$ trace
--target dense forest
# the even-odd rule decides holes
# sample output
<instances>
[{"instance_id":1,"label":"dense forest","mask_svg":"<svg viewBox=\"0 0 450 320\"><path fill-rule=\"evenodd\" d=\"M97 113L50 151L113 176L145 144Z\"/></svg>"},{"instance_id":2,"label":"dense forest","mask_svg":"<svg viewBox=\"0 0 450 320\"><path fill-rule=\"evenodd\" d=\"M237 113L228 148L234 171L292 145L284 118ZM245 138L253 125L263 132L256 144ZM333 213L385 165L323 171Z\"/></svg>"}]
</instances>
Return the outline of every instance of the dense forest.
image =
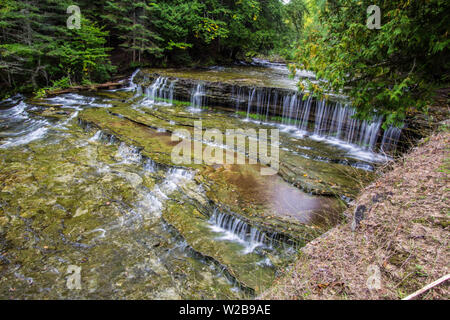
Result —
<instances>
[{"instance_id":1,"label":"dense forest","mask_svg":"<svg viewBox=\"0 0 450 320\"><path fill-rule=\"evenodd\" d=\"M385 116L387 123L399 124L411 107L422 111L435 86L448 82L449 63L448 54L449 2L443 0L421 1L376 1L381 13L381 29L366 28L367 10L372 1L332 0L292 0L286 3L279 0L241 0L235 1L213 0L144 0L92 1L20 0L3 0L0 5L0 82L3 88L0 94L4 97L16 92L35 92L44 87L66 87L72 85L106 81L119 72L123 73L139 66L204 66L244 61L258 55L281 58L293 63L291 67L312 70L323 82L310 84L308 89L318 95L324 95L328 92L339 92L350 96L361 117L367 118L380 113ZM65 25L70 16L66 9L74 4L80 7L81 17L80 29L70 29Z\"/></svg>"},{"instance_id":2,"label":"dense forest","mask_svg":"<svg viewBox=\"0 0 450 320\"><path fill-rule=\"evenodd\" d=\"M279 0L223 1L214 0L200 1L196 0L190 1L173 0L159 1L124 0L116 1L78 1L82 18L80 29L68 29L65 22L69 17L65 10L74 2L48 0L40 1L17 1L7 0L2 3L0 11L1 19L1 81L9 87L16 87L21 84L30 85L36 88L42 85L49 85L56 81L72 83L106 80L117 67L122 69L144 65L156 65L160 66L175 65L188 66L198 64L206 65L221 62L229 62L262 52L267 52L283 41L289 42L279 35L289 36L289 26L282 21L284 5Z\"/></svg>"}]
</instances>

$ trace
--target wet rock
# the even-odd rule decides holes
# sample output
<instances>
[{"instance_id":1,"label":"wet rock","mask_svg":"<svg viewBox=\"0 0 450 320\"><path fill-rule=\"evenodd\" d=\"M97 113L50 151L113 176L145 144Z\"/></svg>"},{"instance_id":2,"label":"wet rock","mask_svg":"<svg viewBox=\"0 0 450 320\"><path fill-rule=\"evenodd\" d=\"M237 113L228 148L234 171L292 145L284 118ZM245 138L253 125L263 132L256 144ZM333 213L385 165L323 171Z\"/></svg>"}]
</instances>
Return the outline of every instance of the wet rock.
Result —
<instances>
[{"instance_id":1,"label":"wet rock","mask_svg":"<svg viewBox=\"0 0 450 320\"><path fill-rule=\"evenodd\" d=\"M364 218L364 215L366 211L367 210L365 205L358 205L355 209L351 226L352 231L354 231L359 227L360 223Z\"/></svg>"},{"instance_id":2,"label":"wet rock","mask_svg":"<svg viewBox=\"0 0 450 320\"><path fill-rule=\"evenodd\" d=\"M138 174L130 172L123 172L122 174L124 175L127 180L131 183L132 187L136 188L137 187L143 183L143 180Z\"/></svg>"},{"instance_id":3,"label":"wet rock","mask_svg":"<svg viewBox=\"0 0 450 320\"><path fill-rule=\"evenodd\" d=\"M179 207L173 204L168 207L163 214L163 218L183 236L193 249L208 258L213 259L226 268L227 271L244 287L251 288L258 292L268 287L273 280L274 276L274 270L257 264L261 259L261 257L253 253L244 254L240 253L245 248L237 243L228 241L218 241L215 239L221 235L213 232L205 217L195 215L195 208L189 205Z\"/></svg>"}]
</instances>

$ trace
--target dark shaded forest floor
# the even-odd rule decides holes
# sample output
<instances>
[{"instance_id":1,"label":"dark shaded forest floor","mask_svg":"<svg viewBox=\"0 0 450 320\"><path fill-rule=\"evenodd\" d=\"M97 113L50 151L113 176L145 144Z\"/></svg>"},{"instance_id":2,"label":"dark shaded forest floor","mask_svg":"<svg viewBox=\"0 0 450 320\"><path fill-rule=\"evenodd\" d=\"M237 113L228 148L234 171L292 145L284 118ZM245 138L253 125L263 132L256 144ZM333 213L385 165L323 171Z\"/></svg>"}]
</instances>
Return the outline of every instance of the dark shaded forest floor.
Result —
<instances>
[{"instance_id":1,"label":"dark shaded forest floor","mask_svg":"<svg viewBox=\"0 0 450 320\"><path fill-rule=\"evenodd\" d=\"M419 142L418 146L384 169L385 173L362 191L352 207L346 211L347 221L311 242L302 249L299 259L274 283L273 287L262 295L261 299L400 299L449 273L450 252L449 248L450 194L449 174L450 170L450 121L441 124L437 131ZM422 294L418 299L449 299L449 280ZM357 219L359 224L355 220L354 212L356 208L360 208ZM380 283L373 280L378 269Z\"/></svg>"}]
</instances>

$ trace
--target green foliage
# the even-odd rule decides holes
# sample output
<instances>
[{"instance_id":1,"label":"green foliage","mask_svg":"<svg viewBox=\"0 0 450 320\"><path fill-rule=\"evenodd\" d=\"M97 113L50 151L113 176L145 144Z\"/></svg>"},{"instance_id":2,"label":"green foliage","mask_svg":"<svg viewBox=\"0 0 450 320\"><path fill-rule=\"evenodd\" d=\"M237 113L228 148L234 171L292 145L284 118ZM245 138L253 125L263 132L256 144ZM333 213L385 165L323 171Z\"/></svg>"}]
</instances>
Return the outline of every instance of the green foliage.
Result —
<instances>
[{"instance_id":1,"label":"green foliage","mask_svg":"<svg viewBox=\"0 0 450 320\"><path fill-rule=\"evenodd\" d=\"M108 33L86 19L82 19L81 28L69 30L65 32L70 38L70 41L61 40L58 47L48 53L49 56L53 56L59 60L59 67L66 72L69 83L73 81L81 83L95 79L100 81L104 81L113 69L108 62L108 52L109 48L104 47ZM62 35L61 39L65 39Z\"/></svg>"},{"instance_id":2,"label":"green foliage","mask_svg":"<svg viewBox=\"0 0 450 320\"><path fill-rule=\"evenodd\" d=\"M155 3L147 1L122 0L116 1L99 1L105 3L102 9L99 18L116 37L118 41L118 46L124 49L132 54L132 62L141 62L143 58L144 54L149 54L159 58L163 50L158 44L163 40L154 30L154 25L152 21L153 14L155 11Z\"/></svg>"},{"instance_id":3,"label":"green foliage","mask_svg":"<svg viewBox=\"0 0 450 320\"><path fill-rule=\"evenodd\" d=\"M399 125L408 113L414 109L423 112L431 96L433 86L449 82L449 45L448 34L450 2L442 0L418 1L402 0L374 2L381 8L381 30L366 28L367 8L373 1L334 0L314 2L316 15L305 31L307 35L298 43L296 68L312 70L322 81L318 84L310 82L300 85L301 89L308 89L318 96L325 96L329 92L336 92L351 96L353 105L357 108L359 117L368 119L377 114L385 117L385 127L389 124Z\"/></svg>"},{"instance_id":4,"label":"green foliage","mask_svg":"<svg viewBox=\"0 0 450 320\"><path fill-rule=\"evenodd\" d=\"M284 6L279 0L240 0L234 1L212 0L115 0L79 0L74 3L68 0L1 0L0 6L0 83L11 90L26 89L35 91L42 86L48 87L52 82L61 78L69 79L70 85L103 81L109 78L114 69L109 61L111 57L122 69L144 65L156 65L163 66L174 65L213 64L224 61L230 62L236 59L247 59L262 52L267 53L279 46L284 38L280 36L290 30L287 24L283 22ZM67 7L74 4L80 7L82 17L81 29L68 29L65 24L69 16L66 11Z\"/></svg>"},{"instance_id":5,"label":"green foliage","mask_svg":"<svg viewBox=\"0 0 450 320\"><path fill-rule=\"evenodd\" d=\"M290 0L290 2L284 7L286 19L287 18L285 22L293 26L296 33L295 34L297 41L301 35L304 24L305 17L309 12L306 2L303 0Z\"/></svg>"},{"instance_id":6,"label":"green foliage","mask_svg":"<svg viewBox=\"0 0 450 320\"><path fill-rule=\"evenodd\" d=\"M67 76L65 77L63 77L58 80L52 82L52 86L47 90L63 89L68 88L71 86L71 82L69 77Z\"/></svg>"},{"instance_id":7,"label":"green foliage","mask_svg":"<svg viewBox=\"0 0 450 320\"><path fill-rule=\"evenodd\" d=\"M108 32L104 30L87 18L82 19L80 29L68 29L65 22L69 16L66 12L67 7L73 2L65 1L43 0L29 0L27 1L1 1L0 6L0 82L10 91L15 89L27 91L34 90L53 82L53 87L57 82L59 87L94 81L103 81L108 78L113 69L109 61L109 48L105 47Z\"/></svg>"},{"instance_id":8,"label":"green foliage","mask_svg":"<svg viewBox=\"0 0 450 320\"><path fill-rule=\"evenodd\" d=\"M385 124L400 124L407 113L413 110L424 110L434 86L449 82L448 33L450 3L444 0L419 1L413 0L375 1L382 13L381 30L371 30L366 27L367 7L373 3L368 0L291 0L287 5L278 0L116 0L80 0L76 2L82 13L81 29L66 28L67 7L75 3L68 0L1 0L0 5L0 81L3 95L19 90L35 91L42 87L85 84L107 80L115 70L110 59L123 69L145 65L172 66L208 65L261 56L280 56L297 62L291 67L312 70L321 81L317 83L307 82L300 84L301 89L310 90L315 96L326 96L327 92L341 93L351 97L360 117L368 119L376 115L384 116Z\"/></svg>"}]
</instances>

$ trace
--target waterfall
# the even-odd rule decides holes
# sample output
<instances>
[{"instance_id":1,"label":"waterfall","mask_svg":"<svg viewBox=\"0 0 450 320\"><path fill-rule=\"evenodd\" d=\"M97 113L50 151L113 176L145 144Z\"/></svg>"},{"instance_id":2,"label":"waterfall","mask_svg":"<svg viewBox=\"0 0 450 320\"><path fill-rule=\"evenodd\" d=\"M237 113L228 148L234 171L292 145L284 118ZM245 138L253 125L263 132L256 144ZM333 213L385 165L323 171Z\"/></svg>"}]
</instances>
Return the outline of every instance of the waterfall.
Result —
<instances>
[{"instance_id":1,"label":"waterfall","mask_svg":"<svg viewBox=\"0 0 450 320\"><path fill-rule=\"evenodd\" d=\"M353 118L355 110L349 106L338 103L329 106L324 100L317 102L316 109L314 131L314 135L323 138L330 138L350 144L358 145L364 149L369 151L373 151L378 140L380 130L382 122L382 117L374 117L372 121L361 121Z\"/></svg>"},{"instance_id":2,"label":"waterfall","mask_svg":"<svg viewBox=\"0 0 450 320\"><path fill-rule=\"evenodd\" d=\"M259 246L268 247L264 242L268 242L269 238L265 233L234 216L229 214L219 212L215 209L210 219L210 223L212 224L212 230L217 233L221 233L224 235L219 239L224 240L235 241L240 243L245 246L244 253L249 253Z\"/></svg>"},{"instance_id":3,"label":"waterfall","mask_svg":"<svg viewBox=\"0 0 450 320\"><path fill-rule=\"evenodd\" d=\"M233 94L232 98L235 102L235 111L238 112L240 108L241 102L243 99L243 92L242 87L238 86L236 89L234 85L233 87Z\"/></svg>"},{"instance_id":4,"label":"waterfall","mask_svg":"<svg viewBox=\"0 0 450 320\"><path fill-rule=\"evenodd\" d=\"M206 95L205 88L204 84L200 83L199 83L192 89L191 94L190 105L189 110L192 112L200 112L202 109L206 104Z\"/></svg>"},{"instance_id":5,"label":"waterfall","mask_svg":"<svg viewBox=\"0 0 450 320\"><path fill-rule=\"evenodd\" d=\"M360 131L360 138L359 145L363 147L364 149L369 150L373 150L378 137L378 135L382 122L382 118L380 117L375 117L373 121L371 122L363 121L362 129Z\"/></svg>"},{"instance_id":6,"label":"waterfall","mask_svg":"<svg viewBox=\"0 0 450 320\"><path fill-rule=\"evenodd\" d=\"M287 117L287 111L288 107L290 104L290 98L292 98L288 95L287 95L283 97L282 115L281 123L284 124L285 124Z\"/></svg>"},{"instance_id":7,"label":"waterfall","mask_svg":"<svg viewBox=\"0 0 450 320\"><path fill-rule=\"evenodd\" d=\"M120 144L118 149L116 155L118 158L122 159L121 164L126 164L141 163L142 159L142 156L139 149L135 147L131 146L129 146L126 144L122 142Z\"/></svg>"},{"instance_id":8,"label":"waterfall","mask_svg":"<svg viewBox=\"0 0 450 320\"><path fill-rule=\"evenodd\" d=\"M380 149L384 152L386 152L395 151L397 144L401 134L402 128L394 127L395 126L390 126L384 133L382 140Z\"/></svg>"},{"instance_id":9,"label":"waterfall","mask_svg":"<svg viewBox=\"0 0 450 320\"><path fill-rule=\"evenodd\" d=\"M300 128L301 130L306 132L307 131L309 118L312 100L312 98L313 97L309 96L306 101L303 105L304 106L301 115L301 124Z\"/></svg>"},{"instance_id":10,"label":"waterfall","mask_svg":"<svg viewBox=\"0 0 450 320\"><path fill-rule=\"evenodd\" d=\"M133 98L136 98L142 96L143 92L142 86L138 85L136 85L135 90L136 92Z\"/></svg>"},{"instance_id":11,"label":"waterfall","mask_svg":"<svg viewBox=\"0 0 450 320\"><path fill-rule=\"evenodd\" d=\"M152 173L157 171L157 165L152 159L148 158L144 161L143 166L144 170Z\"/></svg>"},{"instance_id":12,"label":"waterfall","mask_svg":"<svg viewBox=\"0 0 450 320\"><path fill-rule=\"evenodd\" d=\"M377 150L385 152L394 152L396 147L398 138L402 129L389 128L384 133L381 127L383 119L375 116L371 121L363 121L353 118L356 112L354 108L347 104L339 102L328 102L324 100L315 100L310 96L306 97L301 93L290 90L277 89L273 88L248 87L236 85L231 87L232 93L230 100L236 111L244 111L242 106L246 104L246 114L245 121L251 120L252 112L256 112L256 121L270 121L282 125L282 129L297 134L304 135L309 132L310 138L338 145L353 152L360 151L368 151L367 155ZM143 104L152 106L156 104L172 105L173 101L175 81L171 81L165 77L158 77L145 91L146 97ZM189 112L200 112L207 102L206 85L202 83L197 83L191 88ZM130 84L138 71L137 69L130 79ZM138 95L141 87L137 86Z\"/></svg>"},{"instance_id":13,"label":"waterfall","mask_svg":"<svg viewBox=\"0 0 450 320\"><path fill-rule=\"evenodd\" d=\"M232 100L235 104L236 111L239 111L243 100L247 97L246 121L249 121L252 112L256 112L259 120L265 119L267 122L271 114L278 114L280 117L275 121L286 127L287 130L297 129L303 133L310 131L314 134L310 136L314 139L324 140L353 149L357 146L361 149L371 152L375 150L379 142L382 121L382 117L376 117L371 121L361 121L353 118L356 112L352 107L347 104L339 103L328 103L324 100L320 100L315 102L313 111L313 100L310 95L305 99L301 93L287 93L280 96L278 90L265 90L261 88L250 88L244 95L242 87L233 87ZM385 141L389 138L389 134L395 135L392 128L386 135ZM394 143L389 150L396 147ZM310 118L312 124L309 129Z\"/></svg>"},{"instance_id":14,"label":"waterfall","mask_svg":"<svg viewBox=\"0 0 450 320\"><path fill-rule=\"evenodd\" d=\"M315 119L314 134L322 137L322 133L326 126L327 122L328 111L328 107L325 102L325 100L322 100L317 103Z\"/></svg>"},{"instance_id":15,"label":"waterfall","mask_svg":"<svg viewBox=\"0 0 450 320\"><path fill-rule=\"evenodd\" d=\"M271 92L269 90L269 94L267 100L266 115L265 120L268 121L268 119L270 107Z\"/></svg>"},{"instance_id":16,"label":"waterfall","mask_svg":"<svg viewBox=\"0 0 450 320\"><path fill-rule=\"evenodd\" d=\"M232 91L232 100L235 105L236 112L241 110L241 105L247 99L247 108L245 121L249 121L252 112L256 112L259 120L271 121L283 125L288 130L296 129L303 135L307 132L312 133L311 138L330 142L355 151L356 149L374 152L379 145L380 150L392 152L396 146L396 137L400 135L400 131L390 128L384 133L382 142L380 137L382 117L375 117L370 121L363 121L353 118L356 112L349 104L329 102L322 100L313 100L312 96L304 97L302 93L290 92L280 94L281 90L257 88L250 88L245 93L243 87L233 86ZM271 120L270 115L279 115ZM392 145L387 142L393 140Z\"/></svg>"},{"instance_id":17,"label":"waterfall","mask_svg":"<svg viewBox=\"0 0 450 320\"><path fill-rule=\"evenodd\" d=\"M134 79L136 75L140 72L140 69L136 69L132 74L129 79L128 86L125 90L128 91L135 91L138 86L138 85L134 83Z\"/></svg>"},{"instance_id":18,"label":"waterfall","mask_svg":"<svg viewBox=\"0 0 450 320\"><path fill-rule=\"evenodd\" d=\"M172 81L165 77L158 77L146 90L145 94L146 96L142 104L146 106L158 105L171 106L173 105L174 87L175 81Z\"/></svg>"},{"instance_id":19,"label":"waterfall","mask_svg":"<svg viewBox=\"0 0 450 320\"><path fill-rule=\"evenodd\" d=\"M99 130L94 134L95 135L88 139L88 140L92 142L96 141L100 141L102 138L102 132L103 131Z\"/></svg>"},{"instance_id":20,"label":"waterfall","mask_svg":"<svg viewBox=\"0 0 450 320\"><path fill-rule=\"evenodd\" d=\"M251 91L249 91L248 105L247 112L247 118L245 119L249 120L250 110L251 110L251 106L256 90L254 87Z\"/></svg>"},{"instance_id":21,"label":"waterfall","mask_svg":"<svg viewBox=\"0 0 450 320\"><path fill-rule=\"evenodd\" d=\"M294 111L296 108L298 111L298 104L297 95L295 94L293 94L291 98L289 110L289 125L293 124L292 123ZM295 118L294 123L294 125L297 119Z\"/></svg>"}]
</instances>

